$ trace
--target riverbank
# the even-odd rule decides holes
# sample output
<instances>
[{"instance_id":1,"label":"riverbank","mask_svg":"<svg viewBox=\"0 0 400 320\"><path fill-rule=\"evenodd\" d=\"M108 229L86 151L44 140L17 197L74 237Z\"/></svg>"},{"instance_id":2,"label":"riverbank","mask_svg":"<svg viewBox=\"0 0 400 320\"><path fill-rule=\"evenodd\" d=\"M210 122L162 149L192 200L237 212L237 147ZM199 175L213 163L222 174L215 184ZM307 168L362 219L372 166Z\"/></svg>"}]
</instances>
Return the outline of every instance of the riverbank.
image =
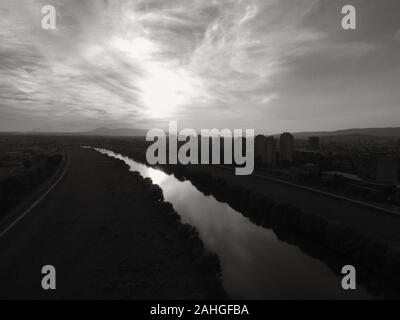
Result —
<instances>
[{"instance_id":1,"label":"riverbank","mask_svg":"<svg viewBox=\"0 0 400 320\"><path fill-rule=\"evenodd\" d=\"M217 299L227 298L219 279L220 269L218 259L213 255L206 252L194 229L182 223L170 204L163 202L159 188L136 173L129 172L125 164L90 150L73 147L69 149L70 165L65 177L43 201L0 240L0 298L49 299ZM57 273L57 290L45 292L40 286L42 276L41 267L49 264L55 266Z\"/></svg>"}]
</instances>

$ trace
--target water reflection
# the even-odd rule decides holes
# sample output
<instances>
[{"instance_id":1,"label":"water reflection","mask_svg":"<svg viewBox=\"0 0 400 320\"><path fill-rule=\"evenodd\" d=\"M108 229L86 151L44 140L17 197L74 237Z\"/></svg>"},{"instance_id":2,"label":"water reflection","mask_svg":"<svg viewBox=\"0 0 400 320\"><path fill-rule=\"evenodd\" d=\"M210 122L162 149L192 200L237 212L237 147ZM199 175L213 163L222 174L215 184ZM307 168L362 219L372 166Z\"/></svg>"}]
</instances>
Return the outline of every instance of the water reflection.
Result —
<instances>
[{"instance_id":1,"label":"water reflection","mask_svg":"<svg viewBox=\"0 0 400 320\"><path fill-rule=\"evenodd\" d=\"M324 263L319 260L308 256L297 247L279 240L273 231L255 225L241 214L225 204L219 202L211 196L205 196L200 192L188 181L183 182L159 170L147 167L128 158L103 149L96 150L124 161L129 165L132 171L138 171L144 177L149 177L163 189L165 200L171 202L183 221L196 227L203 241L208 249L218 254L221 262L223 284L230 297L236 299L328 299L375 298L359 285L356 291L344 291L341 287L341 278L332 272Z\"/></svg>"}]
</instances>

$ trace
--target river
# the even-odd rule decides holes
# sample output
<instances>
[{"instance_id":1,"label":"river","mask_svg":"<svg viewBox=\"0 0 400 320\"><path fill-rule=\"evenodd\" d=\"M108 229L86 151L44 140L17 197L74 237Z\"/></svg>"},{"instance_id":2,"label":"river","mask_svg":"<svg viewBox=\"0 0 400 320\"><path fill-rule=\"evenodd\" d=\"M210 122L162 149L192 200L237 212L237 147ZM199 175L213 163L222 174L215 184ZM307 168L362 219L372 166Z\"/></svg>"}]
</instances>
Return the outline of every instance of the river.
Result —
<instances>
[{"instance_id":1,"label":"river","mask_svg":"<svg viewBox=\"0 0 400 320\"><path fill-rule=\"evenodd\" d=\"M190 181L180 181L173 176L167 174L160 170L148 167L129 158L105 149L96 149L97 151L122 160L129 165L131 171L138 171L142 176L151 178L153 182L162 188L165 200L171 202L183 221L195 227L207 249L217 254L221 262L223 286L230 297L234 299L373 299L378 297L367 291L362 285L358 284L356 290L344 290L341 285L342 277L331 270L323 261L307 255L298 247L278 239L273 230L257 226L239 212L231 208L228 204L219 202L212 196L206 196L192 185Z\"/></svg>"}]
</instances>

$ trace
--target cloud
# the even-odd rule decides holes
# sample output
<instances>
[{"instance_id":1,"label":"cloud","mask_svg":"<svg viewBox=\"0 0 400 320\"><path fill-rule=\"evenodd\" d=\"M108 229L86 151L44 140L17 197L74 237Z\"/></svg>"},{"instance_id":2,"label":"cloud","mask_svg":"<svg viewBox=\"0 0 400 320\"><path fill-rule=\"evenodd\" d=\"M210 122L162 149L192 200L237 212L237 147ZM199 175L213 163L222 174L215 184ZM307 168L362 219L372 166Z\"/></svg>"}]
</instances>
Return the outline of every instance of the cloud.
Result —
<instances>
[{"instance_id":1,"label":"cloud","mask_svg":"<svg viewBox=\"0 0 400 320\"><path fill-rule=\"evenodd\" d=\"M400 42L400 30L398 30L394 36L395 41Z\"/></svg>"},{"instance_id":2,"label":"cloud","mask_svg":"<svg viewBox=\"0 0 400 320\"><path fill-rule=\"evenodd\" d=\"M357 10L358 28L355 32L343 31L340 26L342 1L310 0L297 1L283 0L223 0L215 1L191 0L110 0L106 1L52 0L3 0L0 4L0 42L0 117L9 120L0 122L0 126L31 129L48 125L58 130L77 130L99 126L121 126L144 127L162 123L169 119L178 119L183 125L191 127L250 127L266 131L316 129L331 129L362 124L372 126L391 125L399 112L394 108L399 98L398 90L392 89L400 76L398 39L399 21L393 14L400 6L397 1L353 1ZM47 31L41 29L41 6L53 4L57 11L57 30Z\"/></svg>"}]
</instances>

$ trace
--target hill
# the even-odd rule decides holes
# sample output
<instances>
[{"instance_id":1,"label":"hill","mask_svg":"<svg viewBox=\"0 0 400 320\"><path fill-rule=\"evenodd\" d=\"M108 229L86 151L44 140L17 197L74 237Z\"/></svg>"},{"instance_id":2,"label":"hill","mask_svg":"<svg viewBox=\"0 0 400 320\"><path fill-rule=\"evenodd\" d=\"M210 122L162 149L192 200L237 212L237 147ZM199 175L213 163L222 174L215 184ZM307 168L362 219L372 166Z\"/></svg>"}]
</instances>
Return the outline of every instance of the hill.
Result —
<instances>
[{"instance_id":1,"label":"hill","mask_svg":"<svg viewBox=\"0 0 400 320\"><path fill-rule=\"evenodd\" d=\"M122 128L118 129L102 128L98 128L91 131L78 133L75 134L81 135L85 135L104 136L146 136L147 132L147 130L141 129L134 129Z\"/></svg>"},{"instance_id":2,"label":"hill","mask_svg":"<svg viewBox=\"0 0 400 320\"><path fill-rule=\"evenodd\" d=\"M351 139L371 139L369 140L377 139L381 139L396 138L400 138L400 127L390 127L386 128L358 128L342 130L332 131L319 131L311 132L313 131L303 132L297 132L292 134L298 139L307 139L312 136L317 136L323 138L323 137L338 138L342 136L342 139L345 139L344 136L348 136Z\"/></svg>"}]
</instances>

